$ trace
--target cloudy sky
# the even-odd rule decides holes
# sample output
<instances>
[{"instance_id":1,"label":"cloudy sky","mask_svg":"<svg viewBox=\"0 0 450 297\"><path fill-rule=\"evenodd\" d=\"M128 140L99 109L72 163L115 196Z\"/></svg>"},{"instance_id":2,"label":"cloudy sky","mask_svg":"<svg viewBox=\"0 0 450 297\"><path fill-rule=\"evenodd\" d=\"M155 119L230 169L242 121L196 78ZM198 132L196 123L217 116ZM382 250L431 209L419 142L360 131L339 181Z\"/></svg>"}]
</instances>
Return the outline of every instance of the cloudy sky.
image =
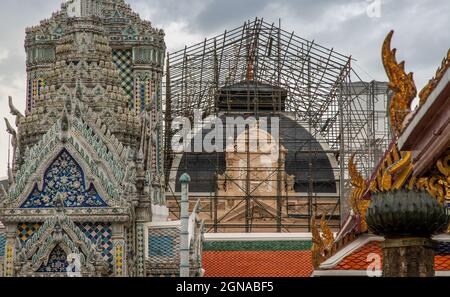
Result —
<instances>
[{"instance_id":1,"label":"cloudy sky","mask_svg":"<svg viewBox=\"0 0 450 297\"><path fill-rule=\"evenodd\" d=\"M241 25L247 20L257 17L263 18L268 22L277 22L281 17L283 30L294 31L298 35L344 54L353 56L357 61L354 66L356 71L366 80L386 80L380 57L380 47L385 36L392 28L396 31L392 45L398 49L398 60L406 60L406 70L414 72L416 83L420 90L433 75L450 46L450 19L447 14L450 10L450 1L444 0L277 0L127 0L142 17L151 21L154 26L165 29L169 53L188 45L202 41L206 37L212 36ZM7 100L8 95L13 96L15 104L20 110L25 110L25 55L23 46L25 27L37 24L41 19L49 17L52 12L59 9L61 0L0 0L1 5L0 16L0 114L14 122L10 115ZM6 175L8 138L3 121L0 121L0 177Z\"/></svg>"}]
</instances>

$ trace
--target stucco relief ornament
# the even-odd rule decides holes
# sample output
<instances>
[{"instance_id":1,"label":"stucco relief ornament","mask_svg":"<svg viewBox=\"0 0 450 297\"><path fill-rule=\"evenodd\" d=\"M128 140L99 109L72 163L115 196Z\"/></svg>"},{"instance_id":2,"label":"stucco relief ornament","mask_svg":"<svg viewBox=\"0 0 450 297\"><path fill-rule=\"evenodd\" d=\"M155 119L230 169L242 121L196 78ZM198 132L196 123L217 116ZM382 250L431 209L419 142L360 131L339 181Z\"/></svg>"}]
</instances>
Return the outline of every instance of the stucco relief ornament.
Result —
<instances>
[{"instance_id":1,"label":"stucco relief ornament","mask_svg":"<svg viewBox=\"0 0 450 297\"><path fill-rule=\"evenodd\" d=\"M135 277L136 275L135 255L133 251L131 250L130 249L127 253L127 262L128 272L130 277Z\"/></svg>"},{"instance_id":2,"label":"stucco relief ornament","mask_svg":"<svg viewBox=\"0 0 450 297\"><path fill-rule=\"evenodd\" d=\"M14 267L15 275L19 275L20 271L31 271L32 269L32 265L31 263L27 263L26 250L25 246L20 242L19 238L16 237L15 244L15 256Z\"/></svg>"},{"instance_id":3,"label":"stucco relief ornament","mask_svg":"<svg viewBox=\"0 0 450 297\"><path fill-rule=\"evenodd\" d=\"M83 102L84 100L84 96L86 92L87 91L85 86L83 84L81 80L82 79L77 79L76 85L74 91L74 96L75 100L80 100L78 101Z\"/></svg>"},{"instance_id":4,"label":"stucco relief ornament","mask_svg":"<svg viewBox=\"0 0 450 297\"><path fill-rule=\"evenodd\" d=\"M153 133L154 125L153 127L152 117L150 113L145 111L140 114L141 124L141 132L139 149L137 157L137 166L142 170L148 170L151 166L152 155L153 139Z\"/></svg>"},{"instance_id":5,"label":"stucco relief ornament","mask_svg":"<svg viewBox=\"0 0 450 297\"><path fill-rule=\"evenodd\" d=\"M63 143L67 142L68 134L68 132L70 128L70 124L66 107L65 107L62 114L61 119L61 132L60 139Z\"/></svg>"},{"instance_id":6,"label":"stucco relief ornament","mask_svg":"<svg viewBox=\"0 0 450 297\"><path fill-rule=\"evenodd\" d=\"M16 262L22 266L26 261L26 250L25 246L21 243L19 238L17 237L16 236L15 244L16 258Z\"/></svg>"},{"instance_id":7,"label":"stucco relief ornament","mask_svg":"<svg viewBox=\"0 0 450 297\"><path fill-rule=\"evenodd\" d=\"M92 43L92 37L86 33L85 32L80 34L76 37L76 42L77 52L80 53L89 53L89 48Z\"/></svg>"}]
</instances>

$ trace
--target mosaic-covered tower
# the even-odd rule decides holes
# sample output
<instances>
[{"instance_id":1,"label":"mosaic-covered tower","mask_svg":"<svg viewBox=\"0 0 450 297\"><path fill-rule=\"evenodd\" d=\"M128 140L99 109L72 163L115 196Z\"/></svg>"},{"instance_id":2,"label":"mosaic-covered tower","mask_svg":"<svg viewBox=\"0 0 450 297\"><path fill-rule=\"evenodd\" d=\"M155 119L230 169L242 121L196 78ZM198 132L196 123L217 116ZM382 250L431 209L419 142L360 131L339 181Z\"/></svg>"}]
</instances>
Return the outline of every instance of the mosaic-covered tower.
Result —
<instances>
[{"instance_id":1,"label":"mosaic-covered tower","mask_svg":"<svg viewBox=\"0 0 450 297\"><path fill-rule=\"evenodd\" d=\"M38 26L27 29L25 45L27 53L28 95L25 115L16 109L10 97L11 113L16 116L17 132L7 120L7 130L12 136L13 163L9 171L8 190L1 186L0 219L5 226L6 240L3 275L7 276L66 275L68 267L84 276L129 276L178 275L179 265L180 222L168 222L164 196L164 178L162 167L161 94L160 90L165 48L163 31L153 28L149 22L141 20L123 0L72 0L62 4L61 10ZM201 223L193 213L190 223L191 274L201 274Z\"/></svg>"}]
</instances>

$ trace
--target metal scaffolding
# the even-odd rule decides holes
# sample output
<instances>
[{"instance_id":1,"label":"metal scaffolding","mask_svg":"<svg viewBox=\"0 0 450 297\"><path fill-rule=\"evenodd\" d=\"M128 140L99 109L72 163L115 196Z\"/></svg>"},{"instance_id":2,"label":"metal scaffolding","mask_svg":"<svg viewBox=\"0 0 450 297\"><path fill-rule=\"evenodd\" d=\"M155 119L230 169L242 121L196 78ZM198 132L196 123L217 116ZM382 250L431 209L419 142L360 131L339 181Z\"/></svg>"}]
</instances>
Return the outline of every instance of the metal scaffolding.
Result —
<instances>
[{"instance_id":1,"label":"metal scaffolding","mask_svg":"<svg viewBox=\"0 0 450 297\"><path fill-rule=\"evenodd\" d=\"M281 24L268 24L262 18L247 22L242 26L169 55L167 63L165 95L165 163L167 190L166 195L171 214L174 219L178 219L180 194L177 178L184 172L189 172L192 179L208 189L191 193L193 207L197 198L201 199L201 214L206 220L207 232L301 232L310 231L311 217L326 214L331 227L337 229L348 210L346 199L350 187L347 172L348 158L356 152L358 164L363 174L369 175L380 153L386 148L389 138L386 117L387 84L378 82L363 82L352 67L352 58L304 39L282 29ZM201 110L203 118L214 116L221 118L227 116L282 117L280 124L281 139L279 145L288 148L287 156L278 158L278 163L263 169L254 164L255 155L247 151L247 158L242 160L239 166L232 166L226 153L175 153L170 146L173 132L170 128L175 117L182 116L193 119L195 109ZM244 135L233 140L250 142L248 126ZM294 182L288 188L288 178L293 172ZM225 188L234 188L233 193L228 193ZM209 162L209 166L200 166L201 162ZM222 188L223 180L229 184Z\"/></svg>"}]
</instances>

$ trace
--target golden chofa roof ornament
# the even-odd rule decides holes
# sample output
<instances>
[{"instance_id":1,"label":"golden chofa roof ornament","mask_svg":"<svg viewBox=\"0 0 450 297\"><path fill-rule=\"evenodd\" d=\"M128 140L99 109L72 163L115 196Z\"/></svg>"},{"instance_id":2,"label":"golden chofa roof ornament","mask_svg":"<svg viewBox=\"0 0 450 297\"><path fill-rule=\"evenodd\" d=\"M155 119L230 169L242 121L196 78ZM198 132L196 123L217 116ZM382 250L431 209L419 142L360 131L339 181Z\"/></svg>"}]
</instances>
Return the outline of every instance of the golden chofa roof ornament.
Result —
<instances>
[{"instance_id":1,"label":"golden chofa roof ornament","mask_svg":"<svg viewBox=\"0 0 450 297\"><path fill-rule=\"evenodd\" d=\"M387 36L383 44L382 51L382 59L385 70L389 80L389 87L394 93L390 101L389 108L389 114L392 131L395 137L399 136L403 130L403 123L406 117L411 111L410 105L418 93L413 78L413 73L406 74L404 67L405 62L398 63L396 59L396 49L391 49L391 42L394 31L391 31Z\"/></svg>"}]
</instances>

